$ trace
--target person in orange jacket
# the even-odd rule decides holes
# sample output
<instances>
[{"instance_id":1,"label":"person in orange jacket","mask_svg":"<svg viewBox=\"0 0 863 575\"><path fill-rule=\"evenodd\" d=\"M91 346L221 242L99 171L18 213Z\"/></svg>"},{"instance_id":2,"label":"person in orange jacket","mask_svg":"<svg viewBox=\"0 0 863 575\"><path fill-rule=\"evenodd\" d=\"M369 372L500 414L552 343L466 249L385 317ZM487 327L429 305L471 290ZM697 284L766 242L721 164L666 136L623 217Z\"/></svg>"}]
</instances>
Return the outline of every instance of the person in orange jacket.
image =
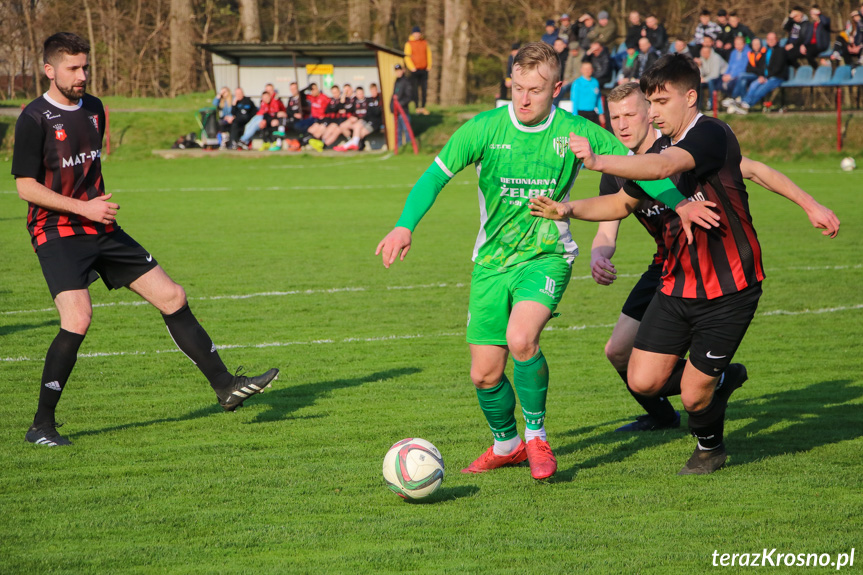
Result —
<instances>
[{"instance_id":1,"label":"person in orange jacket","mask_svg":"<svg viewBox=\"0 0 863 575\"><path fill-rule=\"evenodd\" d=\"M417 113L425 115L430 113L425 109L427 98L428 76L432 66L432 54L427 41L422 34L419 26L414 26L404 49L406 66L411 73L411 78L413 86L413 100L415 104Z\"/></svg>"}]
</instances>

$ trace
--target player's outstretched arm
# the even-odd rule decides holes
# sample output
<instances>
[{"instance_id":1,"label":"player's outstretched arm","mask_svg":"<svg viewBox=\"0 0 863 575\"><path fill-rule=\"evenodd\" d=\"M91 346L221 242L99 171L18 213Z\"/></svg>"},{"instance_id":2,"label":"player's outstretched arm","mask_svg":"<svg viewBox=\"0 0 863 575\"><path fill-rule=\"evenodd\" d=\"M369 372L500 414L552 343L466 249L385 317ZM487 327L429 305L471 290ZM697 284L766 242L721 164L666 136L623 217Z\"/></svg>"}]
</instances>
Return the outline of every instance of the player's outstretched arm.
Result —
<instances>
[{"instance_id":1,"label":"player's outstretched arm","mask_svg":"<svg viewBox=\"0 0 863 575\"><path fill-rule=\"evenodd\" d=\"M375 255L381 255L384 267L389 268L398 256L400 261L403 261L411 246L412 234L408 228L402 227L396 227L378 244Z\"/></svg>"},{"instance_id":2,"label":"player's outstretched arm","mask_svg":"<svg viewBox=\"0 0 863 575\"><path fill-rule=\"evenodd\" d=\"M59 194L41 184L33 178L19 177L16 181L16 187L20 198L25 201L53 211L76 214L84 217L93 222L104 224L109 224L115 221L117 212L121 208L118 204L108 201L112 197L111 193L87 201L79 200Z\"/></svg>"},{"instance_id":3,"label":"player's outstretched arm","mask_svg":"<svg viewBox=\"0 0 863 575\"><path fill-rule=\"evenodd\" d=\"M556 202L544 196L529 199L531 215L548 219L561 220L572 218L588 221L600 222L604 221L619 220L625 218L637 207L639 200L628 195L623 190L615 194L595 197L563 203Z\"/></svg>"},{"instance_id":4,"label":"player's outstretched arm","mask_svg":"<svg viewBox=\"0 0 863 575\"><path fill-rule=\"evenodd\" d=\"M599 222L598 229L593 241L591 253L591 274L596 283L603 285L611 285L616 278L617 271L611 260L616 248L616 241L620 224L619 220L613 221Z\"/></svg>"},{"instance_id":5,"label":"player's outstretched arm","mask_svg":"<svg viewBox=\"0 0 863 575\"><path fill-rule=\"evenodd\" d=\"M834 238L838 235L840 221L833 211L817 202L814 198L799 187L784 174L762 163L743 157L740 166L743 177L752 181L770 191L782 196L795 203L802 208L815 228L824 230L821 234Z\"/></svg>"},{"instance_id":6,"label":"player's outstretched arm","mask_svg":"<svg viewBox=\"0 0 863 575\"><path fill-rule=\"evenodd\" d=\"M648 154L624 156L620 155L601 155L595 154L588 139L570 133L570 147L573 153L582 161L585 168L633 180L660 180L695 168L694 158L686 151L673 147L667 148L659 154Z\"/></svg>"}]
</instances>

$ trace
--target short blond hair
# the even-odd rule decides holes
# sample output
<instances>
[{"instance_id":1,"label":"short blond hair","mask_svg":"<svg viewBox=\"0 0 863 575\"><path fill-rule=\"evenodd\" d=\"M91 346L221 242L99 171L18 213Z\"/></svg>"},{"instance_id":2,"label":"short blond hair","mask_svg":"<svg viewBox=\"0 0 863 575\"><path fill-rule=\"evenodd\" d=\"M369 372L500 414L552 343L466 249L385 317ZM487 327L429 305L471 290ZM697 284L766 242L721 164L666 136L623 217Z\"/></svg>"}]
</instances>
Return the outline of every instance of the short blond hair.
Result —
<instances>
[{"instance_id":1,"label":"short blond hair","mask_svg":"<svg viewBox=\"0 0 863 575\"><path fill-rule=\"evenodd\" d=\"M557 82L560 78L561 69L559 57L556 51L549 45L544 42L532 42L526 44L520 48L513 61L513 69L517 66L525 70L534 70L539 68L543 64L547 65L552 76Z\"/></svg>"},{"instance_id":2,"label":"short blond hair","mask_svg":"<svg viewBox=\"0 0 863 575\"><path fill-rule=\"evenodd\" d=\"M629 82L615 87L607 94L607 101L615 103L619 102L634 94L638 94L644 97L638 82Z\"/></svg>"}]
</instances>

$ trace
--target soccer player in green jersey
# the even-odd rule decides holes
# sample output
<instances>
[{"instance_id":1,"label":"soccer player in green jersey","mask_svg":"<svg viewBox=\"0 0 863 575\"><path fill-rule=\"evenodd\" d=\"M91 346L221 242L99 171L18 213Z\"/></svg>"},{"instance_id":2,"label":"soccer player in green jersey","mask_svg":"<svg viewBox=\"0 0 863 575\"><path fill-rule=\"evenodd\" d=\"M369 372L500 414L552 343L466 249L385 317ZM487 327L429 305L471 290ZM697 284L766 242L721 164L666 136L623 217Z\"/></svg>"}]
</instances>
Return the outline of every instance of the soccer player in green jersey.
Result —
<instances>
[{"instance_id":1,"label":"soccer player in green jersey","mask_svg":"<svg viewBox=\"0 0 863 575\"><path fill-rule=\"evenodd\" d=\"M570 280L570 268L577 251L567 223L531 217L528 198L543 196L565 202L582 163L569 150L569 133L585 136L595 148L607 154L626 154L628 150L607 131L584 119L558 110L551 103L561 88L558 54L542 42L526 44L516 55L513 66L513 102L508 106L481 113L459 128L413 188L395 228L378 245L376 254L381 254L386 268L398 257L403 260L410 248L413 230L451 177L472 163L478 171L481 226L474 249L467 333L471 354L470 377L475 386L480 405L493 434L494 444L462 472L478 473L529 460L532 477L545 480L556 472L557 462L548 443L544 426L549 370L539 345L540 333L551 318ZM704 202L687 202L668 180L640 183L649 194L677 210L686 227L694 222L709 228L715 216ZM524 442L516 429L514 388L504 373L509 353L514 358L514 386L521 402L526 425Z\"/></svg>"}]
</instances>

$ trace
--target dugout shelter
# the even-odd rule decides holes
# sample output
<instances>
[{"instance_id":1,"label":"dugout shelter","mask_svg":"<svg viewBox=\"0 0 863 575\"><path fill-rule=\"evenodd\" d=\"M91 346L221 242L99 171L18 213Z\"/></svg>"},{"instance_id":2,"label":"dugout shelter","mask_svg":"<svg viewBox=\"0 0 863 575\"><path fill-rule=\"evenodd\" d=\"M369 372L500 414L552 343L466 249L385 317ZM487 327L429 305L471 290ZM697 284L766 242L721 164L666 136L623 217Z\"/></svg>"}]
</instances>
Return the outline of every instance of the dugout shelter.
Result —
<instances>
[{"instance_id":1,"label":"dugout shelter","mask_svg":"<svg viewBox=\"0 0 863 575\"><path fill-rule=\"evenodd\" d=\"M369 83L376 83L380 90L386 139L389 150L394 150L396 133L393 113L389 106L395 81L394 64L404 64L404 52L369 42L335 43L255 43L229 42L199 45L211 54L215 84L218 89L225 85L231 88L241 87L249 97L257 100L266 83L272 83L282 98L288 98L290 82L297 82L301 90L314 81L329 97L329 87L334 84L341 86L346 83L356 86L363 86L368 94Z\"/></svg>"}]
</instances>

